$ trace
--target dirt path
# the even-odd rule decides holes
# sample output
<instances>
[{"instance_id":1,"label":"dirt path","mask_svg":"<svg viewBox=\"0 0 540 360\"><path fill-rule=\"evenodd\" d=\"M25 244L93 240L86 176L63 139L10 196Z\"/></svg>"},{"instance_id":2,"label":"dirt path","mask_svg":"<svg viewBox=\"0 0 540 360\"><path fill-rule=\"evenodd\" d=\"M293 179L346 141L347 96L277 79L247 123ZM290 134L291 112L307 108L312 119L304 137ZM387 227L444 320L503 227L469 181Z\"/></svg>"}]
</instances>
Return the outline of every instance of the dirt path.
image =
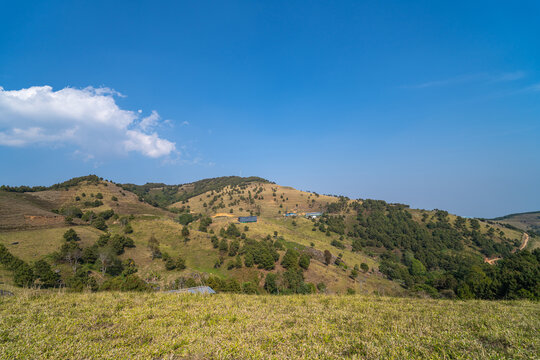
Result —
<instances>
[{"instance_id":1,"label":"dirt path","mask_svg":"<svg viewBox=\"0 0 540 360\"><path fill-rule=\"evenodd\" d=\"M526 248L528 244L529 239L529 235L527 233L523 233L523 241L519 248L520 251ZM489 264L492 265L496 262L502 259L502 257L489 258L485 257L484 260L484 262ZM514 251L511 252L515 252L515 249Z\"/></svg>"},{"instance_id":2,"label":"dirt path","mask_svg":"<svg viewBox=\"0 0 540 360\"><path fill-rule=\"evenodd\" d=\"M521 250L525 249L528 244L529 239L529 235L526 233L524 233L523 236L523 242L521 246L520 245L519 250Z\"/></svg>"},{"instance_id":3,"label":"dirt path","mask_svg":"<svg viewBox=\"0 0 540 360\"><path fill-rule=\"evenodd\" d=\"M485 257L484 260L484 262L489 264L492 265L496 262L502 259L502 257L490 258Z\"/></svg>"}]
</instances>

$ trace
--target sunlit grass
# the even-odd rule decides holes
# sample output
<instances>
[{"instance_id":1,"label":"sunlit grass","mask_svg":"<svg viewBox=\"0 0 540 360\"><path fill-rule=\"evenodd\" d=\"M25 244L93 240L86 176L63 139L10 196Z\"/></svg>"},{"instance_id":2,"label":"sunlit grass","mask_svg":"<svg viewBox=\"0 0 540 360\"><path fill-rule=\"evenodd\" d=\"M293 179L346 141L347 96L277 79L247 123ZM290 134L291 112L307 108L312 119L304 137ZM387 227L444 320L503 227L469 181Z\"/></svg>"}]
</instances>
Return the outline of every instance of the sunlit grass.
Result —
<instances>
[{"instance_id":1,"label":"sunlit grass","mask_svg":"<svg viewBox=\"0 0 540 360\"><path fill-rule=\"evenodd\" d=\"M0 299L0 353L2 358L113 358L117 359L150 358L286 359L291 358L322 359L360 358L370 359L391 358L399 359L414 358L516 358L529 359L537 357L540 350L540 307L539 303L470 301L466 302L379 297L314 295L310 296L258 296L219 294L214 296L178 295L155 293L39 294L23 291L15 297Z\"/></svg>"}]
</instances>

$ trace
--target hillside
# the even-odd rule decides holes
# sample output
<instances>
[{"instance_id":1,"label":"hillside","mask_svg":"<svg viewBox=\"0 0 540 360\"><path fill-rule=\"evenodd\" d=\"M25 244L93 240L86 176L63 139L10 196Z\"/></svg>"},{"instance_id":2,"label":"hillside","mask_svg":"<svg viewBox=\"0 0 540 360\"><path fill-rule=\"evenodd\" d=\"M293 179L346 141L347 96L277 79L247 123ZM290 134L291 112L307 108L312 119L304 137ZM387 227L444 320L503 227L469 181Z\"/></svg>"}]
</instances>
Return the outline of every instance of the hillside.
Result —
<instances>
[{"instance_id":1,"label":"hillside","mask_svg":"<svg viewBox=\"0 0 540 360\"><path fill-rule=\"evenodd\" d=\"M530 230L540 234L540 211L536 211L534 212L529 212L512 214L492 219L490 220L503 224L507 224L526 231Z\"/></svg>"},{"instance_id":2,"label":"hillside","mask_svg":"<svg viewBox=\"0 0 540 360\"><path fill-rule=\"evenodd\" d=\"M149 184L134 188L90 176L78 178L50 187L4 187L0 194L0 211L4 214L0 221L0 255L4 254L4 267L0 266L0 280L5 288L13 289L13 285L68 286L73 289L168 289L207 283L219 291L258 293L306 293L310 292L339 293L351 292L375 294L471 298L539 297L534 278L513 274L518 288L497 287L509 267L524 261L538 271L538 258L519 250L524 232L495 222L463 218L438 210L430 211L411 209L404 205L372 200L356 200L301 191L259 178L221 177L184 185ZM237 216L257 215L257 223L239 224ZM494 265L483 263L486 258L505 258ZM322 211L323 217L307 218L303 214ZM475 281L479 275L486 284Z\"/></svg>"}]
</instances>

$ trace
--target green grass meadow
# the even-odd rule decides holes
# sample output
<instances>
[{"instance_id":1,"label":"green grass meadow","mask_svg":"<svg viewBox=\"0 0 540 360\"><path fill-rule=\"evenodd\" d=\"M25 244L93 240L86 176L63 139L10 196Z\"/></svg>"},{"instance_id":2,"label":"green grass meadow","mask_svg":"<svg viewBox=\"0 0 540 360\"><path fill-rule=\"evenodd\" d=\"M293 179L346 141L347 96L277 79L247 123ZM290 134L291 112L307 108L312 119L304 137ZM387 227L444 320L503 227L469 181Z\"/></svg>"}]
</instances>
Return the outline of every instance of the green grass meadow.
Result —
<instances>
[{"instance_id":1,"label":"green grass meadow","mask_svg":"<svg viewBox=\"0 0 540 360\"><path fill-rule=\"evenodd\" d=\"M466 301L432 300L353 295L261 296L222 294L210 296L155 293L41 293L23 290L13 297L0 297L0 357L4 359L288 359L296 358L317 359L534 359L540 354L540 304L526 301Z\"/></svg>"}]
</instances>

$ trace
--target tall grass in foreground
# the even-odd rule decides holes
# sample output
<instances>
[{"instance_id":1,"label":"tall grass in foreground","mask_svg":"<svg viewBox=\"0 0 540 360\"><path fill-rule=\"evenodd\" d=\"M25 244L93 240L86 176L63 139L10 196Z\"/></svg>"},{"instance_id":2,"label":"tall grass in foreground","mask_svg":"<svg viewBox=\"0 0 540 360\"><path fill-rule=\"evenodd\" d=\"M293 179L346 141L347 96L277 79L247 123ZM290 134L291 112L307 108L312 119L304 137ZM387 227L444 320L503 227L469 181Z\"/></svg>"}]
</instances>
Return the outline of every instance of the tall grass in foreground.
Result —
<instances>
[{"instance_id":1,"label":"tall grass in foreground","mask_svg":"<svg viewBox=\"0 0 540 360\"><path fill-rule=\"evenodd\" d=\"M256 296L225 294L206 296L150 293L35 294L27 291L16 297L0 298L0 357L6 359L70 358L75 359L107 358L112 359L184 359L216 358L221 359L280 359L295 358L318 359L366 358L370 359L447 358L518 358L527 359L538 358L540 351L540 304L526 301L499 302L477 301L448 301L381 297L313 295L309 296Z\"/></svg>"}]
</instances>

